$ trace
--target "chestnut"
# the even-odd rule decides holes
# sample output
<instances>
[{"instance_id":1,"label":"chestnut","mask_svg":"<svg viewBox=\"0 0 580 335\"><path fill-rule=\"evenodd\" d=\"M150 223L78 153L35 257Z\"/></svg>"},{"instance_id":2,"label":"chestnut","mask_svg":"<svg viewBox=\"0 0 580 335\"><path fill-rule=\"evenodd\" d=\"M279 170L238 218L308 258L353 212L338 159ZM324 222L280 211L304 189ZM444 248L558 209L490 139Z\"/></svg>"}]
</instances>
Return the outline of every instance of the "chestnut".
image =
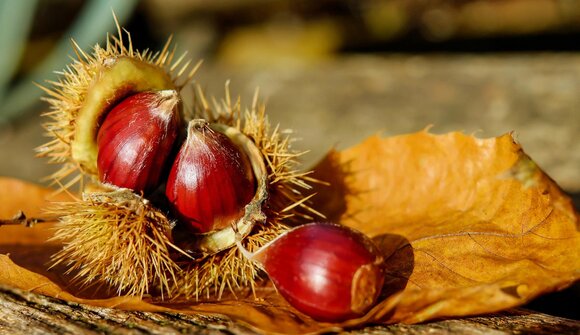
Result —
<instances>
[{"instance_id":1,"label":"chestnut","mask_svg":"<svg viewBox=\"0 0 580 335\"><path fill-rule=\"evenodd\" d=\"M98 151L97 162L99 178L103 182L138 192L149 193L159 186L162 173L172 150L175 141L178 135L180 122L177 108L179 100L177 92L173 90L163 90L154 92L140 92L125 98L113 107L107 114L98 131L97 140Z\"/></svg>"},{"instance_id":2,"label":"chestnut","mask_svg":"<svg viewBox=\"0 0 580 335\"><path fill-rule=\"evenodd\" d=\"M187 137L176 157L170 171L166 187L166 196L173 212L180 222L185 223L196 233L205 233L230 227L244 215L245 207L253 198L256 193L256 182L250 161L247 155L239 148L224 134L211 128L209 123L204 120L191 120L188 126Z\"/></svg>"},{"instance_id":3,"label":"chestnut","mask_svg":"<svg viewBox=\"0 0 580 335\"><path fill-rule=\"evenodd\" d=\"M250 253L238 243L238 246L245 255L263 268L280 294L296 309L318 321L337 322L361 316L375 304L383 284L383 259L371 240L363 234L348 227L329 223L313 223L296 227L278 237L254 253Z\"/></svg>"}]
</instances>

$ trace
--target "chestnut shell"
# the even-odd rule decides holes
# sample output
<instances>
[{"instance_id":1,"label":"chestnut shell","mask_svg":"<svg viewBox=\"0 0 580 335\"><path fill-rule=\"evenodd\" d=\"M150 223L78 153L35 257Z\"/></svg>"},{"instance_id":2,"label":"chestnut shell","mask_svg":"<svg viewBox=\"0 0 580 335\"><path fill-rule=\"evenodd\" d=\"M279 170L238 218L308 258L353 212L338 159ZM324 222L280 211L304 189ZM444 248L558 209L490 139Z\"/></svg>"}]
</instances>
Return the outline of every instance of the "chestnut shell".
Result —
<instances>
[{"instance_id":1,"label":"chestnut shell","mask_svg":"<svg viewBox=\"0 0 580 335\"><path fill-rule=\"evenodd\" d=\"M98 151L97 162L100 181L117 186L130 189L138 193L142 192L148 193L156 189L160 184L166 164L178 135L180 123L177 104L179 100L177 92L172 90L151 92L143 92L132 95L119 102L106 116L98 131L97 140Z\"/></svg>"},{"instance_id":2,"label":"chestnut shell","mask_svg":"<svg viewBox=\"0 0 580 335\"><path fill-rule=\"evenodd\" d=\"M187 137L172 165L167 182L166 195L174 214L182 223L186 224L196 233L204 233L229 227L243 215L245 205L251 202L256 190L254 177L248 157L225 135L210 128L207 122L199 120L194 120L189 123Z\"/></svg>"},{"instance_id":3,"label":"chestnut shell","mask_svg":"<svg viewBox=\"0 0 580 335\"><path fill-rule=\"evenodd\" d=\"M188 129L195 132L195 128L204 127L228 138L232 143L247 159L243 172L248 174L248 181L241 183L241 187L249 188L251 192L243 195L238 202L238 215L232 218L225 224L214 226L204 232L193 227L189 229L181 229L185 224L189 225L188 217L174 228L174 238L177 245L191 256L197 259L218 253L235 245L237 240L248 235L256 224L265 224L266 216L262 210L264 203L268 197L267 171L262 153L253 141L237 128L217 123L209 123L202 119L196 119L189 122ZM173 210L177 217L183 219L175 205L178 195L175 191L175 185L179 183L172 174L178 171L171 171L166 188L166 195L169 202L173 202ZM212 187L211 197L221 198L221 189ZM194 195L192 199L205 196L206 195ZM172 170L177 169L174 163ZM222 201L217 198L217 202Z\"/></svg>"},{"instance_id":4,"label":"chestnut shell","mask_svg":"<svg viewBox=\"0 0 580 335\"><path fill-rule=\"evenodd\" d=\"M254 260L261 264L279 292L290 304L300 311L319 321L338 322L363 315L373 306L382 288L383 280L382 258L368 237L359 232L344 226L327 223L313 223L297 227L280 236L261 249L253 256Z\"/></svg>"}]
</instances>

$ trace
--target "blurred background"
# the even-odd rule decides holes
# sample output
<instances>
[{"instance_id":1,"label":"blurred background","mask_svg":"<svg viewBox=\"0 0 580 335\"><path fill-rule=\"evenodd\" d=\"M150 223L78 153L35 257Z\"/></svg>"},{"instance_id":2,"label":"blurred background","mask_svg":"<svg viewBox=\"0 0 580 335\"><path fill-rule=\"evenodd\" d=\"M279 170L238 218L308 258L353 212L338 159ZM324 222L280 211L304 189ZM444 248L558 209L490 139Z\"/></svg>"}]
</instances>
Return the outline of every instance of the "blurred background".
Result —
<instances>
[{"instance_id":1,"label":"blurred background","mask_svg":"<svg viewBox=\"0 0 580 335\"><path fill-rule=\"evenodd\" d=\"M54 170L35 157L33 149L44 142L39 114L47 108L39 99L43 92L32 83L57 78L53 71L64 69L72 54L70 37L86 50L105 41L107 33L116 34L111 8L115 12L121 24L129 30L138 49L159 49L171 34L179 53L187 51L192 59L205 59L196 79L212 96L223 97L224 83L229 79L232 93L241 95L243 104L249 105L256 86L266 103L271 122L293 129L301 141L294 143L297 150L311 150L304 158L305 165L312 165L331 148L346 148L373 134L393 135L417 131L431 125L434 133L459 130L486 138L513 131L528 154L579 202L580 189L580 2L574 0L242 0L107 0L0 0L0 174L37 182ZM580 295L578 285L562 293L555 293L534 302L530 307L550 313L580 319L578 310L570 307Z\"/></svg>"}]
</instances>

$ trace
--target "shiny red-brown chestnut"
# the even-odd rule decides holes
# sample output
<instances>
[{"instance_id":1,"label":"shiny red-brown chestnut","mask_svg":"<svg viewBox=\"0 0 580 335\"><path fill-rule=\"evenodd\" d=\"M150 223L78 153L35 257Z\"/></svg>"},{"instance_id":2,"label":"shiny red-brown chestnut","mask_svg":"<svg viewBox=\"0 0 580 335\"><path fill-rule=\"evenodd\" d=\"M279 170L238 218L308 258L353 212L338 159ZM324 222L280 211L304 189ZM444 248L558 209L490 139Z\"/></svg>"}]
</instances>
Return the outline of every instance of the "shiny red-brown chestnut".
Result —
<instances>
[{"instance_id":1,"label":"shiny red-brown chestnut","mask_svg":"<svg viewBox=\"0 0 580 335\"><path fill-rule=\"evenodd\" d=\"M281 235L254 254L249 254L251 259L261 264L280 294L296 309L318 321L337 322L363 315L375 304L383 283L382 259L370 239L361 233L347 227L328 223L313 223L297 227Z\"/></svg>"},{"instance_id":2,"label":"shiny red-brown chestnut","mask_svg":"<svg viewBox=\"0 0 580 335\"><path fill-rule=\"evenodd\" d=\"M97 138L98 153L97 158L97 164L100 181L139 192L149 193L159 186L161 176L178 134L180 121L178 111L178 104L179 100L177 92L172 90L136 93L124 99L109 111L98 131Z\"/></svg>"},{"instance_id":3,"label":"shiny red-brown chestnut","mask_svg":"<svg viewBox=\"0 0 580 335\"><path fill-rule=\"evenodd\" d=\"M256 191L255 180L249 158L224 134L211 128L205 120L193 120L188 124L187 138L179 151L170 171L166 187L166 196L169 202L173 213L180 221L187 224L195 232L204 233L229 227L243 216L245 207L252 199Z\"/></svg>"}]
</instances>

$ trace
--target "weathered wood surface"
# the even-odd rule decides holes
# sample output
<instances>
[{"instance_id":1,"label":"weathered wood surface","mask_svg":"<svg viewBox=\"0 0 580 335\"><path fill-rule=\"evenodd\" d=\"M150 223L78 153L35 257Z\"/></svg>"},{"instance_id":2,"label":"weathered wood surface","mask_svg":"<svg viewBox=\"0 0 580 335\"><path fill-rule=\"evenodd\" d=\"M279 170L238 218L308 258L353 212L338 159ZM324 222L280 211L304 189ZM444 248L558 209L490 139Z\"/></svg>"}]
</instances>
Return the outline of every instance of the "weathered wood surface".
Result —
<instances>
[{"instance_id":1,"label":"weathered wood surface","mask_svg":"<svg viewBox=\"0 0 580 335\"><path fill-rule=\"evenodd\" d=\"M0 285L0 334L166 334L255 334L255 332L226 318L189 315L173 313L157 313L128 311L77 304L18 290ZM580 334L580 322L521 309L515 309L508 311L485 316L446 320L416 325L386 325L374 326L348 331L352 334L408 334L412 335L431 334L491 334L495 335L510 334Z\"/></svg>"}]
</instances>

